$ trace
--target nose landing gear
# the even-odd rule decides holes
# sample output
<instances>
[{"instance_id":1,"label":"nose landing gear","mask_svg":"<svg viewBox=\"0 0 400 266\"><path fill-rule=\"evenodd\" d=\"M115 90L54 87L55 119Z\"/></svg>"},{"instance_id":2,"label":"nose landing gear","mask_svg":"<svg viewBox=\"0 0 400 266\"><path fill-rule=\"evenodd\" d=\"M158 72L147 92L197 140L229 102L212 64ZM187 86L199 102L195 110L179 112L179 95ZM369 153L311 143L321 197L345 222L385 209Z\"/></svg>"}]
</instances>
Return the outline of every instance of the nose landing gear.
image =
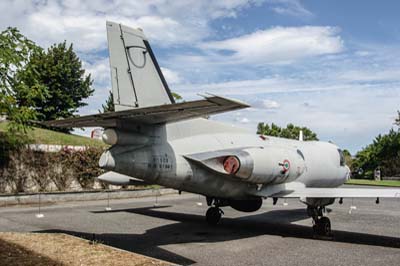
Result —
<instances>
[{"instance_id":1,"label":"nose landing gear","mask_svg":"<svg viewBox=\"0 0 400 266\"><path fill-rule=\"evenodd\" d=\"M206 197L208 207L209 205L210 207L206 213L206 220L209 225L214 225L218 224L221 218L224 213L220 207L227 206L228 206L228 201L226 200L215 198L210 197Z\"/></svg>"}]
</instances>

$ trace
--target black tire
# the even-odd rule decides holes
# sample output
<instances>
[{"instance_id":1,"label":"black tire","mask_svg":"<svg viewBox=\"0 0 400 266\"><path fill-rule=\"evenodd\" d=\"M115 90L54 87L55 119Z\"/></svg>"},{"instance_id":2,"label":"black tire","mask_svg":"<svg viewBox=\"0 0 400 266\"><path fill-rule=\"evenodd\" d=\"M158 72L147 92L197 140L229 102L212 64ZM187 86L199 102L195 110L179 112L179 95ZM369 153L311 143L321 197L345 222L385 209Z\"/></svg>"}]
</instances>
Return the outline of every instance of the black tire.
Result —
<instances>
[{"instance_id":1,"label":"black tire","mask_svg":"<svg viewBox=\"0 0 400 266\"><path fill-rule=\"evenodd\" d=\"M318 224L319 224L319 228L320 234L326 236L330 236L331 234L331 225L330 221L328 217L321 217Z\"/></svg>"},{"instance_id":2,"label":"black tire","mask_svg":"<svg viewBox=\"0 0 400 266\"><path fill-rule=\"evenodd\" d=\"M221 210L219 208L215 207L210 207L207 211L206 216L206 220L208 224L212 225L216 225L220 220L222 215L221 214Z\"/></svg>"}]
</instances>

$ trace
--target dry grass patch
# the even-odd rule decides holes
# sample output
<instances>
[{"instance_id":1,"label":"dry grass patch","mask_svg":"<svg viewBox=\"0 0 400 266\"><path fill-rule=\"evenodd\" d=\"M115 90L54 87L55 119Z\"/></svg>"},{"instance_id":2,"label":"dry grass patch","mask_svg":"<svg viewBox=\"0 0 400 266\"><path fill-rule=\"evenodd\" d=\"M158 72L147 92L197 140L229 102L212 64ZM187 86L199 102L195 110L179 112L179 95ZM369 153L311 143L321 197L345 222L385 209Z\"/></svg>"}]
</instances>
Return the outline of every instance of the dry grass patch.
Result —
<instances>
[{"instance_id":1,"label":"dry grass patch","mask_svg":"<svg viewBox=\"0 0 400 266\"><path fill-rule=\"evenodd\" d=\"M0 265L19 266L35 265L36 266L63 265L96 265L109 266L114 265L118 266L143 265L173 265L166 262L133 253L120 250L101 244L92 244L88 241L64 234L34 233L0 233Z\"/></svg>"}]
</instances>

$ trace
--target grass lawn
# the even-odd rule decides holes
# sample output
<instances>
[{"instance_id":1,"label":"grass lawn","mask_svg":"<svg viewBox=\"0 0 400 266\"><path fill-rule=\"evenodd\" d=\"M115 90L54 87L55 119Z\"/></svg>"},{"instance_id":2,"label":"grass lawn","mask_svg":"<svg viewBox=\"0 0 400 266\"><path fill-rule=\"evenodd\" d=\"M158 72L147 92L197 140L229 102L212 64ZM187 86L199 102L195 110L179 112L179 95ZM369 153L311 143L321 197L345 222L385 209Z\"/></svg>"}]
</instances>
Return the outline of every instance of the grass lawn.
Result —
<instances>
[{"instance_id":1,"label":"grass lawn","mask_svg":"<svg viewBox=\"0 0 400 266\"><path fill-rule=\"evenodd\" d=\"M91 265L114 266L168 266L173 264L131 252L120 250L95 242L89 242L89 241L63 234L37 233L4 233L0 232L0 265L17 266L59 266L71 265L74 266Z\"/></svg>"},{"instance_id":2,"label":"grass lawn","mask_svg":"<svg viewBox=\"0 0 400 266\"><path fill-rule=\"evenodd\" d=\"M34 128L28 132L29 138L32 139L32 143L39 144L67 145L82 146L107 147L102 141L81 136L71 134L67 134L45 129L39 128ZM6 131L7 127L7 122L0 122L0 131Z\"/></svg>"},{"instance_id":3,"label":"grass lawn","mask_svg":"<svg viewBox=\"0 0 400 266\"><path fill-rule=\"evenodd\" d=\"M400 181L394 180L384 180L380 181L361 179L351 179L347 181L346 184L358 185L362 185L381 186L385 186L396 187L400 187Z\"/></svg>"}]
</instances>

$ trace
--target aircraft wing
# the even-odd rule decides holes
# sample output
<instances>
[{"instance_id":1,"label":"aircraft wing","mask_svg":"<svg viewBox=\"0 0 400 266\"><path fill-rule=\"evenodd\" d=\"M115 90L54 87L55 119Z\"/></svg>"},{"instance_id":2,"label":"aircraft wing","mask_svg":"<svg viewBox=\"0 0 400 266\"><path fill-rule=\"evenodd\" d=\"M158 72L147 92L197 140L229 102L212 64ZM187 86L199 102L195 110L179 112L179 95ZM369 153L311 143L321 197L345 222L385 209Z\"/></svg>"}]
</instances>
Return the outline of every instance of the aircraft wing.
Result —
<instances>
[{"instance_id":1,"label":"aircraft wing","mask_svg":"<svg viewBox=\"0 0 400 266\"><path fill-rule=\"evenodd\" d=\"M58 120L41 122L44 126L55 127L118 127L118 123L127 123L155 124L178 121L193 118L201 117L249 107L249 105L239 101L218 96L213 95L201 100L170 104L132 109L122 111L105 113Z\"/></svg>"},{"instance_id":2,"label":"aircraft wing","mask_svg":"<svg viewBox=\"0 0 400 266\"><path fill-rule=\"evenodd\" d=\"M378 198L400 198L400 189L374 188L295 188L293 189L271 189L261 190L254 193L254 195L266 197L289 198Z\"/></svg>"}]
</instances>

